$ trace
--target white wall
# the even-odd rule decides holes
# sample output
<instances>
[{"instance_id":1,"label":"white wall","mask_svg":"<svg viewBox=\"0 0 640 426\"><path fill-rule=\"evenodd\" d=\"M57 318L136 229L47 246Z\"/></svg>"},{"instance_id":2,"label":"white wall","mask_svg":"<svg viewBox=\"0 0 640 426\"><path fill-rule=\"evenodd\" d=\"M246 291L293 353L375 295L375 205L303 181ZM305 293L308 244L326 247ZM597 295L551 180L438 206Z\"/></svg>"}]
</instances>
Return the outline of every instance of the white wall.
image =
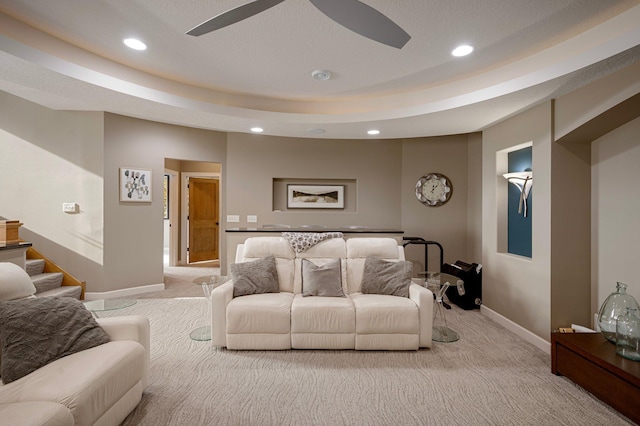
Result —
<instances>
[{"instance_id":1,"label":"white wall","mask_svg":"<svg viewBox=\"0 0 640 426\"><path fill-rule=\"evenodd\" d=\"M632 295L640 302L640 274L638 270L638 263L640 256L640 117L599 138L591 144L592 154L592 258L594 293L593 311L596 312L609 294L615 290L617 280L628 284L628 293Z\"/></svg>"},{"instance_id":2,"label":"white wall","mask_svg":"<svg viewBox=\"0 0 640 426\"><path fill-rule=\"evenodd\" d=\"M25 224L20 229L20 237L33 243L36 248L80 280L87 282L87 289L101 281L104 242L103 197L103 113L54 111L0 91L0 217L19 220ZM62 202L76 202L80 208L77 214L62 213Z\"/></svg>"}]
</instances>

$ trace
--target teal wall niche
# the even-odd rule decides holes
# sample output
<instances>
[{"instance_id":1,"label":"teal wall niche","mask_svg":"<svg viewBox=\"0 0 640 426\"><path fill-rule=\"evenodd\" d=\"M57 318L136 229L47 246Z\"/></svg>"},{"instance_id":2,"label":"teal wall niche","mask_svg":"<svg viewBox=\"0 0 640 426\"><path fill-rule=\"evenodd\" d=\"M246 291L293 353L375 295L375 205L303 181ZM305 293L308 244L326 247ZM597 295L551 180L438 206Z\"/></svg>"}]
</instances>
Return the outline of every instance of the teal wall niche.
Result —
<instances>
[{"instance_id":1,"label":"teal wall niche","mask_svg":"<svg viewBox=\"0 0 640 426\"><path fill-rule=\"evenodd\" d=\"M533 196L533 186L527 200L528 204L527 218L518 213L518 209L520 194L519 190L514 184L508 183L508 253L519 255L532 258L532 234ZM532 147L528 147L520 150L514 151L508 153L508 172L519 172L532 170Z\"/></svg>"}]
</instances>

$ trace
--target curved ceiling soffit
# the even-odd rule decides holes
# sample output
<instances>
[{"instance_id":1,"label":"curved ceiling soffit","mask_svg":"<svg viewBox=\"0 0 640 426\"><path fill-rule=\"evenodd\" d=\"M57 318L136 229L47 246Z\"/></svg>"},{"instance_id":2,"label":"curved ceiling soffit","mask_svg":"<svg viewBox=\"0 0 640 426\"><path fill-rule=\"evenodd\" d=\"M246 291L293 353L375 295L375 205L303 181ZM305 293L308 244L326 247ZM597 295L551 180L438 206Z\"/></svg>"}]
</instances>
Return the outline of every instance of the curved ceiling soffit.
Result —
<instances>
[{"instance_id":1,"label":"curved ceiling soffit","mask_svg":"<svg viewBox=\"0 0 640 426\"><path fill-rule=\"evenodd\" d=\"M601 61L640 44L640 5L579 35L531 56L476 76L435 87L404 93L373 97L363 97L332 100L313 100L303 101L268 98L203 89L144 73L112 62L109 68L120 71L109 74L98 70L94 63L111 62L52 37L0 14L4 34L0 34L0 46L7 53L68 77L123 94L165 105L227 117L231 116L250 119L274 120L292 123L341 123L386 120L424 115L468 106L526 89L557 78ZM73 56L73 60L64 59L60 52Z\"/></svg>"}]
</instances>

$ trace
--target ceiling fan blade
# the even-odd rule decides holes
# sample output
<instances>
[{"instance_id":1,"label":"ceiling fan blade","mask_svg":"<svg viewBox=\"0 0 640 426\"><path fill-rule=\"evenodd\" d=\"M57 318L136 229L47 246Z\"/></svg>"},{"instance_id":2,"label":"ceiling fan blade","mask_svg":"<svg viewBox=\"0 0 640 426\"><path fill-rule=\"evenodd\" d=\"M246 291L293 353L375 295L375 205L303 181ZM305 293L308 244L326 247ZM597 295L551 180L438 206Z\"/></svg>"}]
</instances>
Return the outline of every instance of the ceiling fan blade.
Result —
<instances>
[{"instance_id":1,"label":"ceiling fan blade","mask_svg":"<svg viewBox=\"0 0 640 426\"><path fill-rule=\"evenodd\" d=\"M357 0L310 0L312 4L327 16L339 24L365 37L396 48L401 49L412 37L391 20L375 9Z\"/></svg>"},{"instance_id":2,"label":"ceiling fan blade","mask_svg":"<svg viewBox=\"0 0 640 426\"><path fill-rule=\"evenodd\" d=\"M186 34L194 36L199 36L241 21L266 10L284 1L285 0L255 0L222 13L204 22L190 30Z\"/></svg>"}]
</instances>

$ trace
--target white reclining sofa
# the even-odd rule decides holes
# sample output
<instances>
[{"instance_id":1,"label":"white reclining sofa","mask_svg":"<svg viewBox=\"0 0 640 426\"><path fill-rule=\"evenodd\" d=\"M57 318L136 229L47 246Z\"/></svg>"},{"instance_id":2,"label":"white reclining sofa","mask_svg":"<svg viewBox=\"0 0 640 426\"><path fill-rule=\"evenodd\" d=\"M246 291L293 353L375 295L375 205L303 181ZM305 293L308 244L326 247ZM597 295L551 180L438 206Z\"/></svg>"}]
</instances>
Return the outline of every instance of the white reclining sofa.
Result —
<instances>
[{"instance_id":1,"label":"white reclining sofa","mask_svg":"<svg viewBox=\"0 0 640 426\"><path fill-rule=\"evenodd\" d=\"M361 286L367 261L394 262L404 261L404 250L393 238L335 238L327 239L301 252L295 251L289 241L281 237L252 237L237 247L236 265L273 256L276 264L278 284L277 292L245 295L234 297L234 282L230 280L212 291L212 346L238 350L337 349L376 350L414 350L431 347L433 311L433 294L427 288L411 282L410 271L407 297L384 294L363 294ZM339 259L342 297L304 296L303 263L305 259L320 268ZM371 272L367 281L371 281Z\"/></svg>"},{"instance_id":2,"label":"white reclining sofa","mask_svg":"<svg viewBox=\"0 0 640 426\"><path fill-rule=\"evenodd\" d=\"M56 359L17 379L0 383L0 426L26 426L37 425L58 426L88 425L118 426L138 404L149 381L150 339L149 321L145 316L133 315L96 319L97 323L108 337L109 341ZM0 309L6 314L10 309L16 311L16 304L30 300L48 300L84 307L74 298L32 298L36 290L26 272L12 263L0 262ZM57 313L53 312L35 315L31 323L50 320ZM0 351L0 371L6 371L8 353ZM75 316L74 322L93 319L88 311ZM0 343L0 350L9 344L6 329ZM77 331L76 336L92 327L87 320L87 326ZM3 330L8 324L0 323L0 337Z\"/></svg>"}]
</instances>

